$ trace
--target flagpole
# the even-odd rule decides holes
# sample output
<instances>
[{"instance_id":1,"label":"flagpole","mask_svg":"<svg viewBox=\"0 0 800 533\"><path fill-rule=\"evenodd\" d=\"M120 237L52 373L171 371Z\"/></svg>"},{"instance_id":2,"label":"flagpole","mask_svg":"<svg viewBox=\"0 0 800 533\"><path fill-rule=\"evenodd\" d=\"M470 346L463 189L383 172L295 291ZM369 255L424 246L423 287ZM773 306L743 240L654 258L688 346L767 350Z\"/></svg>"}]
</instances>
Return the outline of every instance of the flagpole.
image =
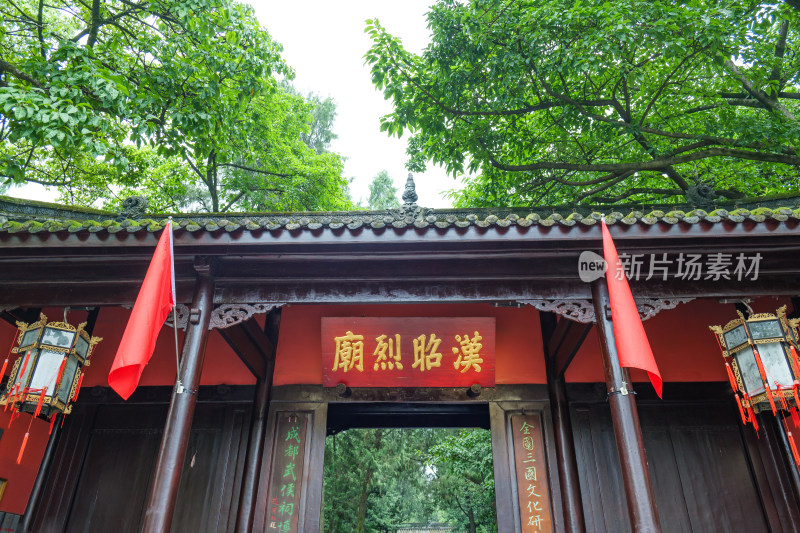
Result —
<instances>
[{"instance_id":1,"label":"flagpole","mask_svg":"<svg viewBox=\"0 0 800 533\"><path fill-rule=\"evenodd\" d=\"M184 391L184 388L180 379L180 363L179 352L178 333L177 316L176 309L177 305L174 305L172 309L173 317L173 325L175 345L176 363L176 392L181 395Z\"/></svg>"},{"instance_id":2,"label":"flagpole","mask_svg":"<svg viewBox=\"0 0 800 533\"><path fill-rule=\"evenodd\" d=\"M173 316L173 323L176 363L176 393L181 394L185 391L180 378L180 362L178 336L177 304L175 281L175 267L173 242L172 219L171 215L168 219L168 226L170 246L171 272L171 283L173 302L172 312Z\"/></svg>"},{"instance_id":3,"label":"flagpole","mask_svg":"<svg viewBox=\"0 0 800 533\"><path fill-rule=\"evenodd\" d=\"M633 533L657 533L661 531L656 503L651 481L635 399L627 372L620 366L612 320L605 314L610 307L607 283L604 277L592 282L592 296L608 394L608 398L628 509Z\"/></svg>"}]
</instances>

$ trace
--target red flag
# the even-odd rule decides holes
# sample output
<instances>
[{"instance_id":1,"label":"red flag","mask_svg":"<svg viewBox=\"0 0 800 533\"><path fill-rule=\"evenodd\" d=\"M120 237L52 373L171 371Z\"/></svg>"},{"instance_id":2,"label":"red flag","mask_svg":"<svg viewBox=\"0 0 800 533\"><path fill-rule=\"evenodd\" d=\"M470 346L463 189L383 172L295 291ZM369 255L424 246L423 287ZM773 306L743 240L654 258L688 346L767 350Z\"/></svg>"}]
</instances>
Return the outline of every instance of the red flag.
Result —
<instances>
[{"instance_id":1,"label":"red flag","mask_svg":"<svg viewBox=\"0 0 800 533\"><path fill-rule=\"evenodd\" d=\"M108 377L109 386L117 392L123 399L127 399L137 387L142 371L152 356L160 329L176 301L175 292L174 267L171 220L164 229L158 243L119 346Z\"/></svg>"},{"instance_id":2,"label":"red flag","mask_svg":"<svg viewBox=\"0 0 800 533\"><path fill-rule=\"evenodd\" d=\"M614 334L620 366L638 368L646 371L659 397L662 398L662 379L658 369L626 277L621 269L618 255L606 224L602 221L603 244L604 258L608 266L606 273Z\"/></svg>"}]
</instances>

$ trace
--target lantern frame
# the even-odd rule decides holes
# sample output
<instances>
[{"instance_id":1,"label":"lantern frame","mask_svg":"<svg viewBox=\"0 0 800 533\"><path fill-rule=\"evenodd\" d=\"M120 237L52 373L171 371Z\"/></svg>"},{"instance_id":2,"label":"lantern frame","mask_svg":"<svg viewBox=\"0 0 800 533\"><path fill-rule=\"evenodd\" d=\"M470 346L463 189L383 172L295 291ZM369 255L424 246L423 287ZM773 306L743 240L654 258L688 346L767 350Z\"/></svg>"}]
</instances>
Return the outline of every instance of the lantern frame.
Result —
<instances>
[{"instance_id":1,"label":"lantern frame","mask_svg":"<svg viewBox=\"0 0 800 533\"><path fill-rule=\"evenodd\" d=\"M7 405L20 412L26 412L47 417L55 413L69 414L72 409L72 403L77 395L84 372L84 368L90 366L90 359L95 347L103 338L91 336L85 329L86 321L75 327L66 322L47 322L47 317L42 313L39 321L32 323L17 322L18 332L16 345L10 352L19 356L14 363L4 392L0 398L0 405ZM59 365L58 370L54 372L55 365Z\"/></svg>"},{"instance_id":2,"label":"lantern frame","mask_svg":"<svg viewBox=\"0 0 800 533\"><path fill-rule=\"evenodd\" d=\"M717 336L724 359L731 367L739 391L743 393L742 405L745 409L751 408L757 413L764 410L774 410L773 405L785 404L796 407L796 398L793 385L800 379L800 369L793 353L793 348L798 346L798 327L800 319L789 319L786 315L786 306L782 306L774 313L763 313L753 314L746 318L741 312L737 311L739 318L730 321L724 327L709 326ZM764 386L759 369L764 369L768 377L772 377L762 364L762 357L756 358L753 348L757 351L766 350L766 345L778 345L784 361L789 379L787 383L773 383L769 386ZM742 366L744 357L749 357L753 362L748 361L749 371L758 374L754 377L743 371ZM754 378L762 385L752 387ZM741 328L741 332L733 333L737 328ZM731 341L735 344L729 347Z\"/></svg>"}]
</instances>

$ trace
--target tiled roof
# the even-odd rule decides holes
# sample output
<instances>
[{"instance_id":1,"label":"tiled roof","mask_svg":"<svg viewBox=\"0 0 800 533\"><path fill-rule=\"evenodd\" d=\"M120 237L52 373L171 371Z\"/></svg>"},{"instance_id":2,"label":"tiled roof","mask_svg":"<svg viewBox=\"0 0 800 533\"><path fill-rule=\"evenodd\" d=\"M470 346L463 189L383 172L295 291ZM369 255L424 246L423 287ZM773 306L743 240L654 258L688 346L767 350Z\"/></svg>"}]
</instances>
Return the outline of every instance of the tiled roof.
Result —
<instances>
[{"instance_id":1,"label":"tiled roof","mask_svg":"<svg viewBox=\"0 0 800 533\"><path fill-rule=\"evenodd\" d=\"M619 223L629 225L640 223L651 225L661 222L669 224L706 222L715 223L724 221L741 222L749 220L754 222L800 220L800 197L783 197L776 200L754 204L734 204L709 210L697 209L690 206L654 206L644 209L640 206L601 206L576 208L496 209L427 209L416 207L385 211L207 214L172 214L175 226L189 232L205 231L209 232L247 230L299 230L381 228L461 228L473 226L482 228L520 226L589 226L597 224L604 214L608 224ZM122 232L159 231L167 221L168 214L149 214L140 219L120 219L114 213L17 199L0 196L0 233L80 232L84 231L113 233Z\"/></svg>"}]
</instances>

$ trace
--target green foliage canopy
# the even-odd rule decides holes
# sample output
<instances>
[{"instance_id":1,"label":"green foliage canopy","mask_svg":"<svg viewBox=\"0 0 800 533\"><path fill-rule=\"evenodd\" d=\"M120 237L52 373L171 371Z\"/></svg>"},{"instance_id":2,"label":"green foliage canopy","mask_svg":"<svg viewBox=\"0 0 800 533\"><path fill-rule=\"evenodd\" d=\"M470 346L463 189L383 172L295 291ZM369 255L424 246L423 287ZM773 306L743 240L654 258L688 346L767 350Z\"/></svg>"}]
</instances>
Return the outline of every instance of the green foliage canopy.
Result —
<instances>
[{"instance_id":1,"label":"green foliage canopy","mask_svg":"<svg viewBox=\"0 0 800 533\"><path fill-rule=\"evenodd\" d=\"M367 202L367 207L372 210L395 209L400 207L400 203L397 195L398 191L388 171L384 169L377 174L369 185L369 196Z\"/></svg>"},{"instance_id":2,"label":"green foliage canopy","mask_svg":"<svg viewBox=\"0 0 800 533\"><path fill-rule=\"evenodd\" d=\"M448 436L430 448L426 456L428 465L435 473L435 494L448 505L443 507L449 522L454 525L456 531L491 533L497 531L496 518L493 462L492 458L491 433L485 430L461 429L456 434Z\"/></svg>"},{"instance_id":3,"label":"green foliage canopy","mask_svg":"<svg viewBox=\"0 0 800 533\"><path fill-rule=\"evenodd\" d=\"M800 12L793 3L722 0L588 2L579 0L440 0L427 15L432 42L421 55L410 53L376 21L368 21L367 30L374 43L365 57L371 66L373 83L393 102L394 111L382 119L382 129L395 136L411 130L409 169L420 171L428 161L441 164L453 175L469 172L478 174L457 198L462 205L523 205L570 202L673 201L685 199L710 203L718 199L800 190L798 144L800 133L798 26Z\"/></svg>"},{"instance_id":4,"label":"green foliage canopy","mask_svg":"<svg viewBox=\"0 0 800 533\"><path fill-rule=\"evenodd\" d=\"M292 72L280 57L281 48L258 23L250 7L230 0L93 0L81 3L73 0L0 0L0 10L4 23L0 29L0 181L20 183L30 181L61 187L67 198L85 198L102 191L101 199L136 186L125 174L131 171L131 164L155 163L155 173L172 167L171 182L183 184L184 192L168 184L166 193L145 187L140 181L138 188L160 208L178 207L193 195L207 199L206 209L216 211L237 207L267 206L290 209L347 207L346 182L341 176L341 160L332 154L317 154L302 142L301 134L308 133L312 108L305 100L280 88L275 76L292 77ZM322 190L331 193L329 205L309 200Z\"/></svg>"},{"instance_id":5,"label":"green foliage canopy","mask_svg":"<svg viewBox=\"0 0 800 533\"><path fill-rule=\"evenodd\" d=\"M332 533L344 533L370 531L390 532L407 523L424 524L447 521L455 526L455 530L486 533L496 532L491 441L490 432L481 429L407 428L380 428L376 429L351 429L326 438L323 499L324 513L324 531ZM470 528L470 512L474 528Z\"/></svg>"}]
</instances>

